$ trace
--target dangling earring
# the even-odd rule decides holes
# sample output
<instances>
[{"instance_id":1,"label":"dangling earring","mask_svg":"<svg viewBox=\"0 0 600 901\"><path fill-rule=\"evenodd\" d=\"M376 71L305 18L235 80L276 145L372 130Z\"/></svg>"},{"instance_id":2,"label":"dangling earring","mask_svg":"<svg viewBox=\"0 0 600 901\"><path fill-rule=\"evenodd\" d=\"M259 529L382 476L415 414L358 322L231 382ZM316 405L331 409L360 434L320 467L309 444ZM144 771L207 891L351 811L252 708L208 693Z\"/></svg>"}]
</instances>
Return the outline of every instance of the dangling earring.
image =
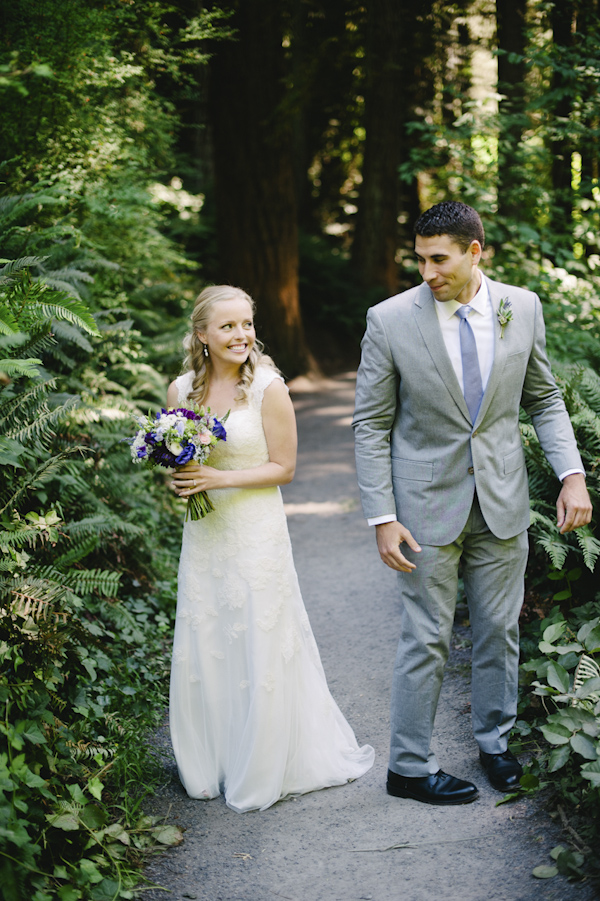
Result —
<instances>
[{"instance_id":1,"label":"dangling earring","mask_svg":"<svg viewBox=\"0 0 600 901\"><path fill-rule=\"evenodd\" d=\"M203 352L205 357L207 358L209 357L209 353L207 344L203 344Z\"/></svg>"}]
</instances>

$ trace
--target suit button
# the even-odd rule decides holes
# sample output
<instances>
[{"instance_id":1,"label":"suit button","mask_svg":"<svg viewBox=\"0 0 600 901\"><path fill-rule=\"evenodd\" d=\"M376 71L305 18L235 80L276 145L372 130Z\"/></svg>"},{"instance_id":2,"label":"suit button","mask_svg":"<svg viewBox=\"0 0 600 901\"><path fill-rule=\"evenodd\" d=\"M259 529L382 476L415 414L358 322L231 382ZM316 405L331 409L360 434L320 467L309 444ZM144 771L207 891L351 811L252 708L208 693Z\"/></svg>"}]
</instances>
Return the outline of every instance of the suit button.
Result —
<instances>
[{"instance_id":1,"label":"suit button","mask_svg":"<svg viewBox=\"0 0 600 901\"><path fill-rule=\"evenodd\" d=\"M472 437L476 437L478 433L478 430L476 430L472 433Z\"/></svg>"},{"instance_id":2,"label":"suit button","mask_svg":"<svg viewBox=\"0 0 600 901\"><path fill-rule=\"evenodd\" d=\"M468 473L470 474L474 474L474 469L473 467L469 467L468 469Z\"/></svg>"}]
</instances>

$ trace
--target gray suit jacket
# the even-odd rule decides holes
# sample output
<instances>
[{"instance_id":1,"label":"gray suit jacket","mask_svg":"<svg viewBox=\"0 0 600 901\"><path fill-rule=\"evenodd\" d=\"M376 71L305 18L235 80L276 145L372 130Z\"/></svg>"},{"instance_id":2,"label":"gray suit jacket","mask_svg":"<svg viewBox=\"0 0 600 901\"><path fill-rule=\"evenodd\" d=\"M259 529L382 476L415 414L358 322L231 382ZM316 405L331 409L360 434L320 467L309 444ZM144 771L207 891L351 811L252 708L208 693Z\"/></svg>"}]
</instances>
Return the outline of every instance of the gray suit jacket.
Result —
<instances>
[{"instance_id":1,"label":"gray suit jacket","mask_svg":"<svg viewBox=\"0 0 600 901\"><path fill-rule=\"evenodd\" d=\"M383 301L369 310L358 373L354 421L357 471L364 513L368 517L394 513L420 543L443 546L455 540L466 524L476 487L482 513L492 533L505 540L528 528L530 519L527 475L518 422L520 405L529 413L543 449L557 476L570 469L583 468L568 415L545 353L545 332L541 303L536 293L487 280L495 312L503 298L511 300L513 317L500 339L500 325L496 322L494 362L477 419L473 424L443 339L431 290L424 284Z\"/></svg>"}]
</instances>

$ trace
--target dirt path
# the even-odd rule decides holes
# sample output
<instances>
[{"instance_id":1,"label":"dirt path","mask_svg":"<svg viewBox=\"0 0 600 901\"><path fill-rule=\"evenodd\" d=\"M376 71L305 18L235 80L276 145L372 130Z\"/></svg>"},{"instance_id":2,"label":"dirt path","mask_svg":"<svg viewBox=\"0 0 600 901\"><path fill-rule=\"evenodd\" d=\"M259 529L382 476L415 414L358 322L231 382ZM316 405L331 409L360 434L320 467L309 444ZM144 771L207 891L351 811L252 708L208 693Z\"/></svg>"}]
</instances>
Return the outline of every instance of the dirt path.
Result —
<instances>
[{"instance_id":1,"label":"dirt path","mask_svg":"<svg viewBox=\"0 0 600 901\"><path fill-rule=\"evenodd\" d=\"M355 731L360 744L369 743L377 750L374 769L354 783L281 802L264 812L240 815L228 810L221 798L208 802L190 801L181 788L169 749L164 751L167 783L150 808L186 829L184 844L158 857L147 870L147 878L169 890L146 890L142 896L146 901L168 898L207 901L429 901L440 898L451 901L588 901L595 896L591 888L568 883L562 876L544 882L531 876L534 866L550 863L548 852L561 838L537 799L495 807L500 795L488 786L479 765L469 717L468 652L459 629L443 688L435 733L436 753L444 770L477 783L481 797L472 804L448 809L390 797L385 792L388 746L390 680L398 633L397 577L379 562L373 536L362 518L355 479L350 421L355 387L351 374L311 386L299 381L293 388L301 438L297 478L284 491L296 564L306 605L333 695ZM167 728L159 740L169 748Z\"/></svg>"}]
</instances>

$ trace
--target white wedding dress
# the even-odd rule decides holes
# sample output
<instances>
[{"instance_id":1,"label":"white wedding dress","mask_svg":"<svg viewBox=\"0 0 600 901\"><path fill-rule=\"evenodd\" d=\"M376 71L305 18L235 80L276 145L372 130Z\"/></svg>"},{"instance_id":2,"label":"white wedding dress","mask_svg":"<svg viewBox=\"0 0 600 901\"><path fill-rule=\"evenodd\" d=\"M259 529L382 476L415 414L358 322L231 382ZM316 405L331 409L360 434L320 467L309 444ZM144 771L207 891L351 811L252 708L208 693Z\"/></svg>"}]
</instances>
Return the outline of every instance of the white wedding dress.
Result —
<instances>
[{"instance_id":1,"label":"white wedding dress","mask_svg":"<svg viewBox=\"0 0 600 901\"><path fill-rule=\"evenodd\" d=\"M216 509L202 520L184 524L171 678L170 715L171 738L181 780L190 798L211 799L224 792L227 805L237 812L266 808L285 797L345 783L364 774L373 765L374 751L369 745L359 748L353 732L330 694L298 585L280 490L276 487L255 489L218 489L209 493ZM216 446L208 463L220 469L248 469L269 461L260 408L265 389L277 375L269 366L258 367L246 407L233 411L226 422L227 439ZM192 371L177 379L179 406L185 406L192 382Z\"/></svg>"}]
</instances>

